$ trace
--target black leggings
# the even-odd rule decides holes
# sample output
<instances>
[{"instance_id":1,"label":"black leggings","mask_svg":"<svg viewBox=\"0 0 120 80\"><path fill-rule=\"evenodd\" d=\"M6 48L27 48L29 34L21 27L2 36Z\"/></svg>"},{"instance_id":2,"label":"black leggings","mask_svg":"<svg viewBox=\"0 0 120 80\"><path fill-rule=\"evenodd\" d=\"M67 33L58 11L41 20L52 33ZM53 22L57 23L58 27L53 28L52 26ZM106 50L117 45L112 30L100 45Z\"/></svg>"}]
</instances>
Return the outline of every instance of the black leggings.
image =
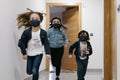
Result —
<instances>
[{"instance_id":1,"label":"black leggings","mask_svg":"<svg viewBox=\"0 0 120 80\"><path fill-rule=\"evenodd\" d=\"M62 58L64 51L64 47L60 47L62 48L51 48L51 58L52 64L55 68L56 66L56 76L59 76L60 75L61 65Z\"/></svg>"}]
</instances>

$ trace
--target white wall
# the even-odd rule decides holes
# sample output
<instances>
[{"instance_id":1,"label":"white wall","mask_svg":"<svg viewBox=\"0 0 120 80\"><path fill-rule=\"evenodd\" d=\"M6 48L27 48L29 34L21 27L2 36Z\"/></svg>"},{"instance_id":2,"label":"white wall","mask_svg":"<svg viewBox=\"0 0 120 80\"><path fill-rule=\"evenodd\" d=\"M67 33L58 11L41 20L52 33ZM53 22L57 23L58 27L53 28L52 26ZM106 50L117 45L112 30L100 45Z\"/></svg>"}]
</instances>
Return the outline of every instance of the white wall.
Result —
<instances>
[{"instance_id":1,"label":"white wall","mask_svg":"<svg viewBox=\"0 0 120 80\"><path fill-rule=\"evenodd\" d=\"M45 12L45 0L18 0L20 1L12 0L13 1L7 0L2 0L4 1L0 1L0 55L1 53L0 60L0 64L1 62L0 69L0 80L22 80L27 77L25 73L27 72L25 70L26 66L26 61L23 60L18 47L17 48L17 43L19 38L21 34L21 33L22 32L17 30L17 25L15 24L17 24L16 20L17 14L27 11L26 8L30 8L30 9L38 11L42 11ZM45 56L40 67L40 70L46 69L45 68ZM42 24L42 28L46 29L45 28L45 18Z\"/></svg>"},{"instance_id":2,"label":"white wall","mask_svg":"<svg viewBox=\"0 0 120 80\"><path fill-rule=\"evenodd\" d=\"M13 8L12 3L8 3L11 1L7 0L3 0L5 1L0 1L0 64L1 62L0 67L0 80L15 80L14 78L15 74L14 65L14 60L13 56L14 58L15 49L13 49L14 47L13 39L12 28L12 23L11 19L13 19L12 15ZM10 10L7 9L9 8ZM10 11L11 9L12 11Z\"/></svg>"},{"instance_id":3,"label":"white wall","mask_svg":"<svg viewBox=\"0 0 120 80\"><path fill-rule=\"evenodd\" d=\"M77 2L81 2L82 4L82 25L83 29L87 30L89 33L93 33L93 37L91 37L91 43L93 47L93 55L90 56L89 64L88 68L91 69L103 69L103 56L104 44L103 39L104 35L103 30L104 32L103 28L104 30L104 11L103 13L104 9L103 0L69 0L71 1L67 0L56 0L58 1L54 0L45 0L48 2L64 2L70 4ZM71 3L68 3L69 2Z\"/></svg>"},{"instance_id":4,"label":"white wall","mask_svg":"<svg viewBox=\"0 0 120 80\"><path fill-rule=\"evenodd\" d=\"M119 37L120 31L120 12L117 12L117 80L120 80L120 75L119 77L120 73L120 35ZM117 0L117 8L120 3L120 0Z\"/></svg>"},{"instance_id":5,"label":"white wall","mask_svg":"<svg viewBox=\"0 0 120 80\"><path fill-rule=\"evenodd\" d=\"M84 5L82 11L82 23L83 29L87 30L89 33L93 33L93 36L91 38L91 42L93 46L93 55L91 55L89 63L89 68L101 68L99 69L103 68L103 56L104 50L103 52L104 46L103 38L104 36L104 22L103 24L104 20L104 12L103 14L104 9L103 0L88 0L84 2Z\"/></svg>"}]
</instances>

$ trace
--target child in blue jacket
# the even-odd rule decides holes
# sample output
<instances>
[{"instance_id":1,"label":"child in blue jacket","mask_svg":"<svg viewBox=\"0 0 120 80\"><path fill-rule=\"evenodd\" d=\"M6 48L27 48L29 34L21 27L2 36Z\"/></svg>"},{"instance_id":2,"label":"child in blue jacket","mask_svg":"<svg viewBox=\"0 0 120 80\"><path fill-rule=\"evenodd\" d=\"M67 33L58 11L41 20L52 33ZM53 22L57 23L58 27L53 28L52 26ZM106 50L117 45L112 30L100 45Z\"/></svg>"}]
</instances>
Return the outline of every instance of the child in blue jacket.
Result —
<instances>
[{"instance_id":1,"label":"child in blue jacket","mask_svg":"<svg viewBox=\"0 0 120 80\"><path fill-rule=\"evenodd\" d=\"M62 59L64 53L64 49L68 48L67 47L68 42L66 34L63 28L63 26L60 18L56 17L54 17L51 21L51 26L48 31L47 33L49 42L50 44L51 58L52 65L56 68L56 80L60 80L59 76L60 76L61 69L61 65Z\"/></svg>"}]
</instances>

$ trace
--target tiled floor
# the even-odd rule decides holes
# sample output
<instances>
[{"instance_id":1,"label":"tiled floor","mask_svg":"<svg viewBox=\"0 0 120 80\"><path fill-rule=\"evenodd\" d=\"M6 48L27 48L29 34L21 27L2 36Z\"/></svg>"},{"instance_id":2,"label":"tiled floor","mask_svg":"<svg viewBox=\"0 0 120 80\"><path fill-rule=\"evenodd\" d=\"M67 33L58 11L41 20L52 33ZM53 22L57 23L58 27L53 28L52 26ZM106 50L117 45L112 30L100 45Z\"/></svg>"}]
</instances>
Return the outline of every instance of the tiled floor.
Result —
<instances>
[{"instance_id":1,"label":"tiled floor","mask_svg":"<svg viewBox=\"0 0 120 80\"><path fill-rule=\"evenodd\" d=\"M94 69L90 70L92 69L88 69L85 77L85 80L103 80L103 77L102 70L98 70ZM51 64L50 62L50 72L45 71L45 70L40 72L39 79L40 80L55 80L55 76L56 78L55 73L55 69ZM77 72L75 71L62 70L60 76L60 80L77 80ZM32 78L30 77L26 79L24 80L32 80ZM51 71L52 71L52 72L51 73Z\"/></svg>"},{"instance_id":2,"label":"tiled floor","mask_svg":"<svg viewBox=\"0 0 120 80\"><path fill-rule=\"evenodd\" d=\"M103 80L103 77L102 70L98 70L94 69L90 70L92 69L88 69L85 77L85 80ZM50 65L50 71L51 71L53 72L41 71L39 76L39 80L55 80L56 75L55 77L55 70L54 72L55 69L51 64L50 62L51 67ZM60 80L77 80L77 72L75 71L62 70L60 76ZM30 76L29 78L25 79L26 80L32 80Z\"/></svg>"},{"instance_id":3,"label":"tiled floor","mask_svg":"<svg viewBox=\"0 0 120 80\"><path fill-rule=\"evenodd\" d=\"M86 80L103 80L103 77L102 70L94 69L90 70L92 69L88 69L85 77ZM60 76L60 80L77 80L77 72L75 71L62 71L62 72ZM49 73L45 74L49 76L47 76L47 79L43 79L44 80L55 80L55 73ZM51 60L50 62L50 71L54 71L55 69L56 68L51 65ZM42 80L41 78L38 80ZM40 76L41 76L41 75L40 74Z\"/></svg>"},{"instance_id":4,"label":"tiled floor","mask_svg":"<svg viewBox=\"0 0 120 80\"><path fill-rule=\"evenodd\" d=\"M88 70L85 78L87 79L85 80L103 80L102 75L102 71L100 70ZM62 71L60 76L60 80L77 80L77 78L76 73L77 75L76 71ZM39 76L39 80L55 80L55 72L50 73L50 72L45 71L41 71ZM29 78L25 79L26 80L32 80L30 76Z\"/></svg>"},{"instance_id":5,"label":"tiled floor","mask_svg":"<svg viewBox=\"0 0 120 80\"><path fill-rule=\"evenodd\" d=\"M102 72L99 70L95 70L97 71L93 70L94 71L90 70L90 72L88 69L86 76L86 80L103 80L102 77ZM63 71L60 76L60 80L77 80L76 73L77 72L65 72ZM39 80L55 80L55 73L54 72L52 73L44 71L40 72Z\"/></svg>"}]
</instances>

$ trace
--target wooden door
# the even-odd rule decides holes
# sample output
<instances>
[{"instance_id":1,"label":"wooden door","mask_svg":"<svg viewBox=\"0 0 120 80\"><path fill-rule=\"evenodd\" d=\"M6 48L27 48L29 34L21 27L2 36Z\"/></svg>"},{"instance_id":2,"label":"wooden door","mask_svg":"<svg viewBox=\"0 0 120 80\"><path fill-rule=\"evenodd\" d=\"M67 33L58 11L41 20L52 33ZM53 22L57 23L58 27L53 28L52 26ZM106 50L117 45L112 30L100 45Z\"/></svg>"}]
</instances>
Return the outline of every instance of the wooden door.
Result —
<instances>
[{"instance_id":1,"label":"wooden door","mask_svg":"<svg viewBox=\"0 0 120 80\"><path fill-rule=\"evenodd\" d=\"M67 37L69 41L68 47L65 51L64 56L63 54L62 68L63 69L64 69L67 70L65 69L70 70L76 70L76 66L75 55L73 58L69 59L68 56L68 51L71 44L73 44L77 39L78 41L78 37L76 36L78 36L79 28L79 11L78 7L77 7L70 9L62 13L62 21L66 28L67 27L66 31L65 29L67 36Z\"/></svg>"}]
</instances>

